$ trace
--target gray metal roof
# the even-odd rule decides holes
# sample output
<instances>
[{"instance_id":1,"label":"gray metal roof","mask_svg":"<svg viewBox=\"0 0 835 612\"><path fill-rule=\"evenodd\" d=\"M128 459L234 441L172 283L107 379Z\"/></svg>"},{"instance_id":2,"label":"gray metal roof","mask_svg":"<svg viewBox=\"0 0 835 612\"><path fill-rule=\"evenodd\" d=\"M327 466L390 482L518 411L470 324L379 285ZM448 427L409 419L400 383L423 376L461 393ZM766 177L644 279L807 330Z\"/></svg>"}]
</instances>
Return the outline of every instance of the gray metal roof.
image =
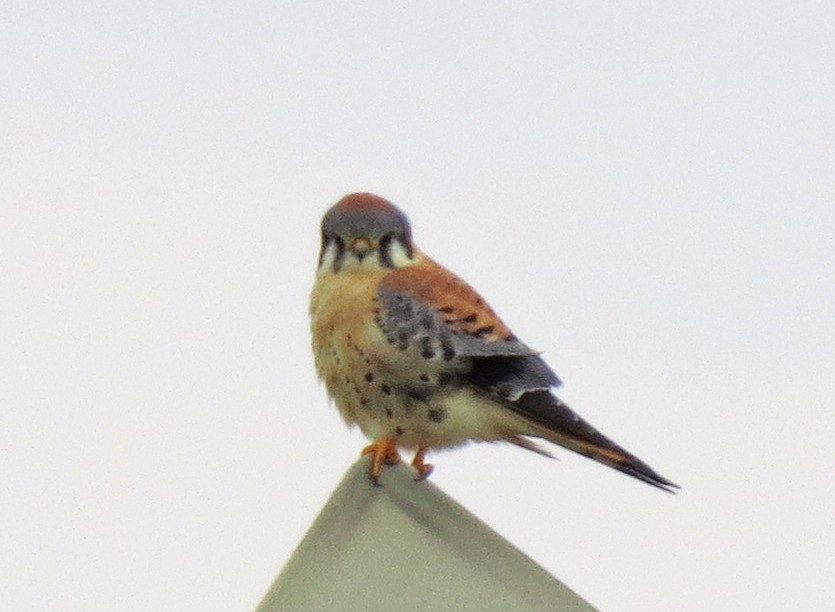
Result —
<instances>
[{"instance_id":1,"label":"gray metal roof","mask_svg":"<svg viewBox=\"0 0 835 612\"><path fill-rule=\"evenodd\" d=\"M350 468L259 605L256 612L330 611L339 610L370 612L399 610L556 611L588 612L594 608L430 482L414 482L414 471L404 464L386 468L377 487L367 477L368 461L363 458Z\"/></svg>"}]
</instances>

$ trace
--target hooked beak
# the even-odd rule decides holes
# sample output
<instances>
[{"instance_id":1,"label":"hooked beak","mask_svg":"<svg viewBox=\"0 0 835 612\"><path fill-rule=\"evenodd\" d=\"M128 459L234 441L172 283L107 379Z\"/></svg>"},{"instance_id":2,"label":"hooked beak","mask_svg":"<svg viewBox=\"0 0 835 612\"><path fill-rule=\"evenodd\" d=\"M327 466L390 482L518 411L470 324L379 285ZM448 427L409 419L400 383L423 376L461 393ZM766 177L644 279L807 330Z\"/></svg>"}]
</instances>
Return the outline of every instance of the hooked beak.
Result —
<instances>
[{"instance_id":1,"label":"hooked beak","mask_svg":"<svg viewBox=\"0 0 835 612\"><path fill-rule=\"evenodd\" d=\"M372 243L367 237L358 237L351 241L349 245L349 250L356 255L359 261L362 261L374 248Z\"/></svg>"}]
</instances>

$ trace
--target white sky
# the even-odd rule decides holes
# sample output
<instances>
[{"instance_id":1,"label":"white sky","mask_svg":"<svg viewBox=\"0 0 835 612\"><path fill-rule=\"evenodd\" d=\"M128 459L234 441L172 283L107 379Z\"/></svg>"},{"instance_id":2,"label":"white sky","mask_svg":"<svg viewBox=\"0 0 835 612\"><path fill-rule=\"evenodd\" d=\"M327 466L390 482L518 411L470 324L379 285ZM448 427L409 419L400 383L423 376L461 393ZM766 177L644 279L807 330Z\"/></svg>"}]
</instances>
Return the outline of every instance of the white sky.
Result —
<instances>
[{"instance_id":1,"label":"white sky","mask_svg":"<svg viewBox=\"0 0 835 612\"><path fill-rule=\"evenodd\" d=\"M835 608L835 426L831 403L835 388L835 10L826 3L629 3L628 9L584 2L509 8L501 3L326 4L298 3L72 3L11 1L0 5L0 471L0 595L7 610L249 610L256 605L365 441L344 426L314 377L306 311L317 253L319 216L342 194L356 190L376 191L408 211L420 247L477 286L521 338L542 351L566 384L561 396L597 426L685 488L672 497L564 451L557 462L512 448L481 445L433 456L436 483L592 603L606 610L822 610Z\"/></svg>"}]
</instances>

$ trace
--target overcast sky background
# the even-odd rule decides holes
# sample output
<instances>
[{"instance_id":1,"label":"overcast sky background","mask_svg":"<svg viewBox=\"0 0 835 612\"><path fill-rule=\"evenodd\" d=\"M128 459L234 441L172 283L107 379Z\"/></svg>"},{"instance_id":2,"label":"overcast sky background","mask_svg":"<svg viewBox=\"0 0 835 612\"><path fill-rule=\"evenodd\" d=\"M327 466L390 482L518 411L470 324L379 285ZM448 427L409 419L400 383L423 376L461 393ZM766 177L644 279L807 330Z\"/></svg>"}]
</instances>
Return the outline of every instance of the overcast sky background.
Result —
<instances>
[{"instance_id":1,"label":"overcast sky background","mask_svg":"<svg viewBox=\"0 0 835 612\"><path fill-rule=\"evenodd\" d=\"M480 445L433 456L434 482L602 610L827 610L835 608L835 417L835 240L835 10L827 3L716 2L603 4L403 3L95 3L9 2L0 5L0 593L6 610L252 610L366 440L345 427L315 376L309 346L307 304L318 251L318 223L325 209L348 191L369 190L389 198L409 213L418 245L477 287L521 338L541 351L566 383L560 395L585 417L685 489L671 496L564 451L556 462L514 448Z\"/></svg>"}]
</instances>

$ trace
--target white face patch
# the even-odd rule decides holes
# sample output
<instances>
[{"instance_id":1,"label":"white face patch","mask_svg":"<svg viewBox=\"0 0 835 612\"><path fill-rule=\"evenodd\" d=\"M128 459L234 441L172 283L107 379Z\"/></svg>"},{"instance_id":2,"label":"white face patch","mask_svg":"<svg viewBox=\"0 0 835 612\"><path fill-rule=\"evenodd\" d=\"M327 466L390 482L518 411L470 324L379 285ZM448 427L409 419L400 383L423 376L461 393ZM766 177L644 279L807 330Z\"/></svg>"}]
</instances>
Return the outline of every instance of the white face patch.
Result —
<instances>
[{"instance_id":1,"label":"white face patch","mask_svg":"<svg viewBox=\"0 0 835 612\"><path fill-rule=\"evenodd\" d=\"M327 246L322 255L319 267L319 272L333 270L333 269L339 250L335 241L331 241Z\"/></svg>"},{"instance_id":2,"label":"white face patch","mask_svg":"<svg viewBox=\"0 0 835 612\"><path fill-rule=\"evenodd\" d=\"M409 265L415 261L409 257L409 253L405 246L398 240L393 240L389 246L389 252L392 264L397 268Z\"/></svg>"}]
</instances>

